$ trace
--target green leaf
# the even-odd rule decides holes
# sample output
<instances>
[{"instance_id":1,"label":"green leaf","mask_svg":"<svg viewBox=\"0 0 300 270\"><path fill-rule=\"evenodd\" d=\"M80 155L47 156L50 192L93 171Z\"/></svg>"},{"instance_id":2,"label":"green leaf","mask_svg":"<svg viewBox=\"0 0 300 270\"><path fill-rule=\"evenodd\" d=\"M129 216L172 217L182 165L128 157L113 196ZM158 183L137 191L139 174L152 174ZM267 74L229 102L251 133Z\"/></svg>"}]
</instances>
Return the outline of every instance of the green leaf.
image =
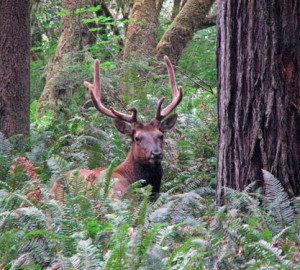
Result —
<instances>
[{"instance_id":1,"label":"green leaf","mask_svg":"<svg viewBox=\"0 0 300 270\"><path fill-rule=\"evenodd\" d=\"M87 10L94 12L95 12L101 9L101 5L98 5L94 7L91 7Z\"/></svg>"},{"instance_id":2,"label":"green leaf","mask_svg":"<svg viewBox=\"0 0 300 270\"><path fill-rule=\"evenodd\" d=\"M89 31L98 31L104 28L102 27L97 27L95 28L90 28Z\"/></svg>"},{"instance_id":3,"label":"green leaf","mask_svg":"<svg viewBox=\"0 0 300 270\"><path fill-rule=\"evenodd\" d=\"M31 123L36 121L37 119L37 109L38 101L36 100L32 102L30 106L30 121Z\"/></svg>"},{"instance_id":4,"label":"green leaf","mask_svg":"<svg viewBox=\"0 0 300 270\"><path fill-rule=\"evenodd\" d=\"M101 15L95 18L87 19L82 19L82 22L86 23L93 22L100 22L104 24L105 23L111 21L111 18L108 18L104 16Z\"/></svg>"},{"instance_id":5,"label":"green leaf","mask_svg":"<svg viewBox=\"0 0 300 270\"><path fill-rule=\"evenodd\" d=\"M272 241L272 235L268 228L267 228L263 231L262 236L263 240L265 240L267 242L271 243Z\"/></svg>"},{"instance_id":6,"label":"green leaf","mask_svg":"<svg viewBox=\"0 0 300 270\"><path fill-rule=\"evenodd\" d=\"M77 9L73 12L76 14L83 13L87 11L85 8L80 8L78 9Z\"/></svg>"},{"instance_id":7,"label":"green leaf","mask_svg":"<svg viewBox=\"0 0 300 270\"><path fill-rule=\"evenodd\" d=\"M63 16L71 14L69 13L71 12L67 10L62 8L60 12L56 12L56 14L59 16Z\"/></svg>"}]
</instances>

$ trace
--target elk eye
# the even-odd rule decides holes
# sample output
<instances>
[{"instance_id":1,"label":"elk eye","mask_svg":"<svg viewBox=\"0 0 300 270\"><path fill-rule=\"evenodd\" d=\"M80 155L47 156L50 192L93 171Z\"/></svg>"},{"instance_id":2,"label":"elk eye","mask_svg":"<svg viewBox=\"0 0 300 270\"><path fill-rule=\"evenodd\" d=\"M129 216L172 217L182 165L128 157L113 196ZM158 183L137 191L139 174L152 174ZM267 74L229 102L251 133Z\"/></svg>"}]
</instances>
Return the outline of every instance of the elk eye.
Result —
<instances>
[{"instance_id":1,"label":"elk eye","mask_svg":"<svg viewBox=\"0 0 300 270\"><path fill-rule=\"evenodd\" d=\"M137 136L136 135L135 140L136 142L140 142L141 141L141 137Z\"/></svg>"},{"instance_id":2,"label":"elk eye","mask_svg":"<svg viewBox=\"0 0 300 270\"><path fill-rule=\"evenodd\" d=\"M160 135L159 138L162 142L164 138L164 136L162 135Z\"/></svg>"}]
</instances>

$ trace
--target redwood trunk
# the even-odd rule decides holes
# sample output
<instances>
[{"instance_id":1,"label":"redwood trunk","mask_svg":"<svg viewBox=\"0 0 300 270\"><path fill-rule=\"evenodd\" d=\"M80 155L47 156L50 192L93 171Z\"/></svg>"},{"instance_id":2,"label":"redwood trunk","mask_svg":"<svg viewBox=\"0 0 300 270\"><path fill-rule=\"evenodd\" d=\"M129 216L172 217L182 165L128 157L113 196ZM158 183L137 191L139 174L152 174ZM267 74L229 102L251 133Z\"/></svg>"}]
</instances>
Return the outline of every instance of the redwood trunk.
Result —
<instances>
[{"instance_id":1,"label":"redwood trunk","mask_svg":"<svg viewBox=\"0 0 300 270\"><path fill-rule=\"evenodd\" d=\"M0 130L6 138L16 134L22 134L25 136L29 136L30 112L30 25L29 21L30 15L30 0L1 0L0 3Z\"/></svg>"},{"instance_id":2,"label":"redwood trunk","mask_svg":"<svg viewBox=\"0 0 300 270\"><path fill-rule=\"evenodd\" d=\"M218 106L219 120L219 138L217 172L217 203L221 204L224 192L223 187L230 187L238 190L242 190L253 181L263 179L261 170L265 169L275 175L281 182L290 195L300 195L300 189L300 60L300 26L299 22L300 4L299 0L282 0L268 1L218 0L217 45Z\"/></svg>"}]
</instances>

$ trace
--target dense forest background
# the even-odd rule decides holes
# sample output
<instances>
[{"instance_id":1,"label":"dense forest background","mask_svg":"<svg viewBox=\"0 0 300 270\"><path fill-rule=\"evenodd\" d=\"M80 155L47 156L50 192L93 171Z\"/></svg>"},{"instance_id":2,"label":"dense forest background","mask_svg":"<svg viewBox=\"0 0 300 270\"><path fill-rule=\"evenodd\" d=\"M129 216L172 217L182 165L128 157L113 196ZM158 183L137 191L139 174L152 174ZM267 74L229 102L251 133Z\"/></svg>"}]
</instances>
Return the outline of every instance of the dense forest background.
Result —
<instances>
[{"instance_id":1,"label":"dense forest background","mask_svg":"<svg viewBox=\"0 0 300 270\"><path fill-rule=\"evenodd\" d=\"M299 212L300 198L290 196L282 182L267 171L261 171L261 179L254 179L240 188L224 187L223 204L216 204L218 133L216 50L216 24L217 4L210 0L164 1L76 1L68 0L42 1L26 1L31 20L22 24L30 23L31 42L22 52L30 48L30 71L30 90L30 99L18 98L18 108L27 107L30 112L30 125L23 130L7 127L10 133L0 135L0 269L295 269L299 268L300 238ZM103 102L120 110L133 106L137 107L144 121L149 121L154 115L157 102L161 96L172 97L163 60L163 55L168 55L175 67L177 84L183 86L184 98L176 110L179 116L176 127L168 133L165 141L164 174L161 192L157 198L152 198L149 187L139 188L140 183L134 183L123 200L113 200L107 194L107 188L113 184L111 178L112 169L125 158L130 146L129 140L118 132L109 118L96 111L83 84L84 80L92 81L94 59L100 59L100 66ZM71 169L108 167L104 183L95 190L84 190L82 178L75 174L72 178L67 197L60 201L54 199L49 190L56 179ZM2 68L0 80L2 86L5 76ZM26 117L26 111L17 113Z\"/></svg>"}]
</instances>

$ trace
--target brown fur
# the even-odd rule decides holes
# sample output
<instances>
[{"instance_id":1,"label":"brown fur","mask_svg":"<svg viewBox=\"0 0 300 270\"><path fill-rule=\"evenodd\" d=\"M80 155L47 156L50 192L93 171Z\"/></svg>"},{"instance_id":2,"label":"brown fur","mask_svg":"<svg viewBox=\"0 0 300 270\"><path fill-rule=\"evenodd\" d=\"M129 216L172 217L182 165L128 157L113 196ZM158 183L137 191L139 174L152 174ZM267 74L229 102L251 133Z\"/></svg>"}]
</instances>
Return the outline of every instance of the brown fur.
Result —
<instances>
[{"instance_id":1,"label":"brown fur","mask_svg":"<svg viewBox=\"0 0 300 270\"><path fill-rule=\"evenodd\" d=\"M115 125L120 132L130 136L133 142L130 150L125 160L117 167L112 175L112 178L120 179L111 191L111 197L121 198L126 192L129 185L141 179L146 180L145 185L151 185L154 193L159 193L163 171L161 164L161 161L163 157L163 137L164 132L172 128L176 121L177 115L173 114L162 123L167 121L171 123L163 125L150 123L142 124L140 123L132 128L124 122L121 124L117 121L115 121ZM79 170L79 177L83 177L85 183L85 188L90 188L93 182L99 181L99 173L107 168L96 168L92 170L86 169ZM51 193L55 194L64 192L60 187L59 179L52 185ZM156 151L162 155L159 157L153 158L152 151ZM72 171L65 174L66 177L70 177Z\"/></svg>"}]
</instances>

